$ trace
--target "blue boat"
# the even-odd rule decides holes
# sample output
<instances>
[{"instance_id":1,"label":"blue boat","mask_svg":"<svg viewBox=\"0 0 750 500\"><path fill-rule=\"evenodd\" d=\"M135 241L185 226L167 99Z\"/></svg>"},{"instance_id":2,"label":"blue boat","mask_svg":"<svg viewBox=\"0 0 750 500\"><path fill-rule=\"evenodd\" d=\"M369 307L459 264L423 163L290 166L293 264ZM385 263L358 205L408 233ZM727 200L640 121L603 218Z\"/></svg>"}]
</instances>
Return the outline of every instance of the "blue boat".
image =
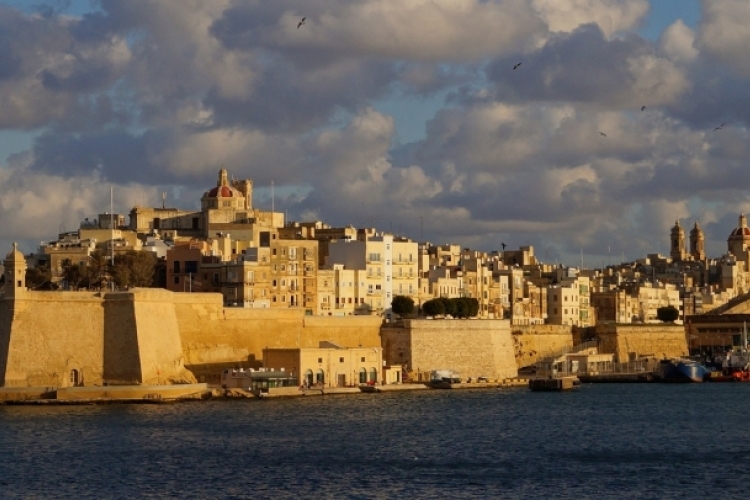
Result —
<instances>
[{"instance_id":1,"label":"blue boat","mask_svg":"<svg viewBox=\"0 0 750 500\"><path fill-rule=\"evenodd\" d=\"M654 374L657 380L664 382L703 382L709 375L708 369L703 365L697 361L687 358L674 358L676 359L662 360L658 366Z\"/></svg>"}]
</instances>

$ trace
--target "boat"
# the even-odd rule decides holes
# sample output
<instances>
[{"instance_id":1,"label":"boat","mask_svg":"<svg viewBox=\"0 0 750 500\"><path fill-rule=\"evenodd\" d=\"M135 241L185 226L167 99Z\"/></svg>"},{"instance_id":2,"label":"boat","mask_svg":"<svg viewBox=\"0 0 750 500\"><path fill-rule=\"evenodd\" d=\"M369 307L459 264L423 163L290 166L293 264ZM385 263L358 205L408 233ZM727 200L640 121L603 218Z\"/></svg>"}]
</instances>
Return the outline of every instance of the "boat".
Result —
<instances>
[{"instance_id":1,"label":"boat","mask_svg":"<svg viewBox=\"0 0 750 500\"><path fill-rule=\"evenodd\" d=\"M689 383L702 382L709 377L709 372L707 368L699 362L689 358L684 357L680 358L666 359L661 361L657 367L654 373L655 378L662 382L685 382Z\"/></svg>"},{"instance_id":2,"label":"boat","mask_svg":"<svg viewBox=\"0 0 750 500\"><path fill-rule=\"evenodd\" d=\"M748 348L748 337L746 323L743 326L741 345L728 352L725 357L721 360L721 371L711 374L710 381L715 382L723 382L727 381L736 382L750 382L750 351Z\"/></svg>"}]
</instances>

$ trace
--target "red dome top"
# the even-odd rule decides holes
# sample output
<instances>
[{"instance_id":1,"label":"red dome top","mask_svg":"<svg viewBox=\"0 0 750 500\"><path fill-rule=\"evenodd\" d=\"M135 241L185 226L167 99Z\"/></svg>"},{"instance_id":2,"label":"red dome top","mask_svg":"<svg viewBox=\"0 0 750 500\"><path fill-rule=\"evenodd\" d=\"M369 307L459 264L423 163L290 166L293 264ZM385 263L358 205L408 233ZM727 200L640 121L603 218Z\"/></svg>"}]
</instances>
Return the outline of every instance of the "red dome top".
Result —
<instances>
[{"instance_id":1,"label":"red dome top","mask_svg":"<svg viewBox=\"0 0 750 500\"><path fill-rule=\"evenodd\" d=\"M734 230L733 231L730 236L750 236L750 227L739 227Z\"/></svg>"},{"instance_id":2,"label":"red dome top","mask_svg":"<svg viewBox=\"0 0 750 500\"><path fill-rule=\"evenodd\" d=\"M229 186L223 185L221 186L217 186L211 189L208 193L208 197L219 197L217 196L226 197L233 197L233 191Z\"/></svg>"}]
</instances>

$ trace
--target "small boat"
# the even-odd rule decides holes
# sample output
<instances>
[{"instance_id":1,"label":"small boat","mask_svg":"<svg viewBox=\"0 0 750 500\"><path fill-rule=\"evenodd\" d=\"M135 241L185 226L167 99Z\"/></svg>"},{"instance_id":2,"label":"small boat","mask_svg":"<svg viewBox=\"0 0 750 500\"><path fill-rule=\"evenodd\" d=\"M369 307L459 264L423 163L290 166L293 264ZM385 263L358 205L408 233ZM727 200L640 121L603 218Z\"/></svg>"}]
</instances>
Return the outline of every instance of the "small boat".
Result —
<instances>
[{"instance_id":1,"label":"small boat","mask_svg":"<svg viewBox=\"0 0 750 500\"><path fill-rule=\"evenodd\" d=\"M674 358L674 359L661 360L654 373L655 378L662 382L702 382L708 378L709 372L707 368L697 361L689 358Z\"/></svg>"},{"instance_id":2,"label":"small boat","mask_svg":"<svg viewBox=\"0 0 750 500\"><path fill-rule=\"evenodd\" d=\"M741 345L728 352L721 363L721 371L711 374L709 380L713 382L723 382L727 381L736 382L750 382L750 351L748 348L748 337L746 323L743 327Z\"/></svg>"}]
</instances>

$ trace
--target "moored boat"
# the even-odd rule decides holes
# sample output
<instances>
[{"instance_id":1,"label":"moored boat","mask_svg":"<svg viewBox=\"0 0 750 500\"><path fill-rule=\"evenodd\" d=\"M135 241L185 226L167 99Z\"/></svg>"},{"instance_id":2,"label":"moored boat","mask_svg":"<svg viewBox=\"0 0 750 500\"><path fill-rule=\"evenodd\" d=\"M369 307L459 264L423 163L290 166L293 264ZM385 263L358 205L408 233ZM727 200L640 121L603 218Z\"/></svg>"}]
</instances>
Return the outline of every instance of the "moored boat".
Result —
<instances>
[{"instance_id":1,"label":"moored boat","mask_svg":"<svg viewBox=\"0 0 750 500\"><path fill-rule=\"evenodd\" d=\"M709 373L706 367L694 360L687 358L675 358L661 361L657 367L654 375L659 381L666 382L693 382L702 382L707 379Z\"/></svg>"}]
</instances>

